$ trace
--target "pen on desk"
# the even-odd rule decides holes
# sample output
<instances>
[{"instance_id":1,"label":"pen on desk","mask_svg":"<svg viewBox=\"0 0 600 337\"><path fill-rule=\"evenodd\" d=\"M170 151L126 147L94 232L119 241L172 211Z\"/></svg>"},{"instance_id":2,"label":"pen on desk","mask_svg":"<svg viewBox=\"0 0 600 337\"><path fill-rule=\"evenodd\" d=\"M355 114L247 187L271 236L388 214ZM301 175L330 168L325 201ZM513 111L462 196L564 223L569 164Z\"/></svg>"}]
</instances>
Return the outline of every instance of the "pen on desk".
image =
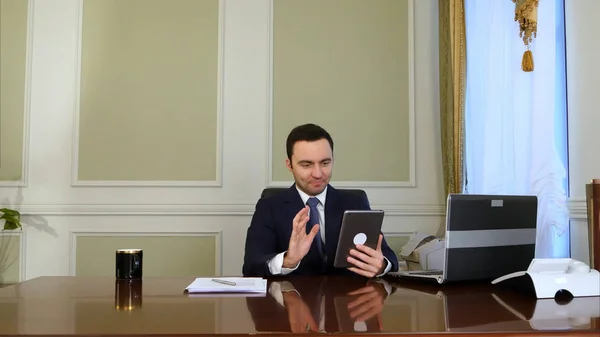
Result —
<instances>
[{"instance_id":1,"label":"pen on desk","mask_svg":"<svg viewBox=\"0 0 600 337\"><path fill-rule=\"evenodd\" d=\"M212 281L218 283L228 285L235 286L236 284L235 282L224 280L216 279L212 279Z\"/></svg>"}]
</instances>

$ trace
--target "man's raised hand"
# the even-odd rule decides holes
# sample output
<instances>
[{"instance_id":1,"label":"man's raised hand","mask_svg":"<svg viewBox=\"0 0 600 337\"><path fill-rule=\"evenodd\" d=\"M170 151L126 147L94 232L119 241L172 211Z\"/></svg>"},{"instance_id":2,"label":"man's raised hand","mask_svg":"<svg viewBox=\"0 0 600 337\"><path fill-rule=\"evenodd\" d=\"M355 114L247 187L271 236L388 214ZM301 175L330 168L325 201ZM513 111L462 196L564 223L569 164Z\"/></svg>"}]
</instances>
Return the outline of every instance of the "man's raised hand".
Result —
<instances>
[{"instance_id":1,"label":"man's raised hand","mask_svg":"<svg viewBox=\"0 0 600 337\"><path fill-rule=\"evenodd\" d=\"M309 219L309 208L306 206L296 214L293 220L292 231L287 251L284 256L283 265L284 268L294 268L309 251L313 240L319 231L319 224L315 224L308 234L306 232L306 225Z\"/></svg>"}]
</instances>

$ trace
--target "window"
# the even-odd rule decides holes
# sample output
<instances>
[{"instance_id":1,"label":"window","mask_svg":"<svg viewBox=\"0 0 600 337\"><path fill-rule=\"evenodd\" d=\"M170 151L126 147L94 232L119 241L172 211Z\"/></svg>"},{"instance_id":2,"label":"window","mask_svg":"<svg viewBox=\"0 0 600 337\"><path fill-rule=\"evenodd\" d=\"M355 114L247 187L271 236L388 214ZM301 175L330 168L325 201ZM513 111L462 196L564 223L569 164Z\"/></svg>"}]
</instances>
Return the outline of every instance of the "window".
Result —
<instances>
[{"instance_id":1,"label":"window","mask_svg":"<svg viewBox=\"0 0 600 337\"><path fill-rule=\"evenodd\" d=\"M565 67L564 0L540 1L538 6L537 35L531 46L535 66L533 72L524 72L521 68L521 58L526 48L519 34L518 24L514 20L515 5L509 0L465 0L465 18L467 46L467 67L465 117L465 193L498 194L532 194L538 196L538 210L536 258L569 257L569 240L567 198L568 185L566 84Z\"/></svg>"}]
</instances>

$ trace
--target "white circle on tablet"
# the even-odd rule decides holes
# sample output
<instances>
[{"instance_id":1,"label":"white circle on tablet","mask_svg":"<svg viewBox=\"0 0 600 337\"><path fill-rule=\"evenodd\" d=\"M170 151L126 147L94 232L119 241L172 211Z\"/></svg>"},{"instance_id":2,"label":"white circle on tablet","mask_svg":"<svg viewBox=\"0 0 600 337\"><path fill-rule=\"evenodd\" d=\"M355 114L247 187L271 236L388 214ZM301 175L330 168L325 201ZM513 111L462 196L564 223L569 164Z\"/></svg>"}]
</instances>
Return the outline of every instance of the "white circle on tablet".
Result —
<instances>
[{"instance_id":1,"label":"white circle on tablet","mask_svg":"<svg viewBox=\"0 0 600 337\"><path fill-rule=\"evenodd\" d=\"M365 243L367 238L366 234L362 233L359 233L354 236L353 241L355 245L361 245Z\"/></svg>"},{"instance_id":2,"label":"white circle on tablet","mask_svg":"<svg viewBox=\"0 0 600 337\"><path fill-rule=\"evenodd\" d=\"M354 331L359 332L365 332L367 331L367 327L365 322L363 321L356 321L358 322L354 322Z\"/></svg>"}]
</instances>

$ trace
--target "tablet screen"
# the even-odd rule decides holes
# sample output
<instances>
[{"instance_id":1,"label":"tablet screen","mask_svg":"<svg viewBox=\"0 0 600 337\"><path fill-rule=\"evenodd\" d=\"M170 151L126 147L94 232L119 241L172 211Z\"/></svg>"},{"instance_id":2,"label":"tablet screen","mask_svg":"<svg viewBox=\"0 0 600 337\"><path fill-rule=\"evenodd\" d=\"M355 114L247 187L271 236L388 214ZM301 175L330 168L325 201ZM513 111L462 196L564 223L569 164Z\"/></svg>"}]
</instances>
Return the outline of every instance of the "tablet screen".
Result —
<instances>
[{"instance_id":1,"label":"tablet screen","mask_svg":"<svg viewBox=\"0 0 600 337\"><path fill-rule=\"evenodd\" d=\"M384 215L384 211L380 210L348 210L344 212L342 220L340 234L334 264L335 268L346 268L354 266L347 261L350 249L355 248L357 244L362 244L372 248L376 249L377 244L382 225Z\"/></svg>"}]
</instances>

